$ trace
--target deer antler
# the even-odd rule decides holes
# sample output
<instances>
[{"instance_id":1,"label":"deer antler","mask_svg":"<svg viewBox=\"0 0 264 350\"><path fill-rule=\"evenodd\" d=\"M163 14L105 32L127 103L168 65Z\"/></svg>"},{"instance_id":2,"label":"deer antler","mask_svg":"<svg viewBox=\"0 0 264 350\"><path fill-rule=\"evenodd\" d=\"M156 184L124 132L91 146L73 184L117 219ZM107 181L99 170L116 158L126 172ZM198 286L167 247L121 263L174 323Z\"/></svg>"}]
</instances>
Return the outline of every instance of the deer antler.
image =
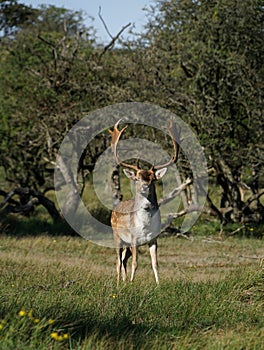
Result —
<instances>
[{"instance_id":1,"label":"deer antler","mask_svg":"<svg viewBox=\"0 0 264 350\"><path fill-rule=\"evenodd\" d=\"M174 149L174 153L170 160L168 162L161 165L152 165L151 169L156 170L161 169L167 167L172 164L177 162L180 145L180 136L181 128L179 127L177 128L173 120L170 120L170 124L168 128L168 131L171 137L173 144ZM139 164L139 159L137 159L137 161L136 165L132 165L127 163L121 162L117 154L117 145L122 134L127 127L127 126L124 127L120 130L118 130L118 126L122 119L121 119L114 125L114 129L109 131L112 137L111 144L112 149L114 154L115 160L117 164L137 171L140 169Z\"/></svg>"},{"instance_id":2,"label":"deer antler","mask_svg":"<svg viewBox=\"0 0 264 350\"><path fill-rule=\"evenodd\" d=\"M117 152L117 145L120 138L122 134L127 127L127 126L124 127L120 130L118 130L118 126L122 119L120 119L114 126L113 132L112 130L108 130L112 137L111 144L112 149L114 154L115 160L117 164L123 166L137 171L140 169L139 166L139 158L137 161L136 165L134 165L122 162L120 160L118 157Z\"/></svg>"},{"instance_id":3,"label":"deer antler","mask_svg":"<svg viewBox=\"0 0 264 350\"><path fill-rule=\"evenodd\" d=\"M180 145L180 138L181 128L179 127L177 128L173 120L171 118L170 123L170 124L168 128L168 131L171 137L173 144L174 149L174 153L170 160L168 162L161 165L155 165L153 166L153 170L161 169L167 167L172 164L177 162Z\"/></svg>"}]
</instances>

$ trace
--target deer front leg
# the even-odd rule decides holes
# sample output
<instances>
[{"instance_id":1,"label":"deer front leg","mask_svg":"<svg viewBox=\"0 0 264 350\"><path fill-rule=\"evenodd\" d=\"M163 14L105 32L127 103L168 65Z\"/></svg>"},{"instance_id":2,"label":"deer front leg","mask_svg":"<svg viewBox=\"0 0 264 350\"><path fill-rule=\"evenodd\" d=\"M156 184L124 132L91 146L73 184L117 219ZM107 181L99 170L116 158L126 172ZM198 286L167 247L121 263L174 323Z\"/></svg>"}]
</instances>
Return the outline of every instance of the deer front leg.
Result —
<instances>
[{"instance_id":1,"label":"deer front leg","mask_svg":"<svg viewBox=\"0 0 264 350\"><path fill-rule=\"evenodd\" d=\"M158 271L157 251L157 241L155 240L149 244L149 248L151 259L152 268L154 273L155 279L157 284L159 284Z\"/></svg>"},{"instance_id":2,"label":"deer front leg","mask_svg":"<svg viewBox=\"0 0 264 350\"><path fill-rule=\"evenodd\" d=\"M123 250L122 257L122 269L121 267L122 273L122 277L124 282L126 281L127 273L127 262L132 253L131 252L130 248L126 248Z\"/></svg>"},{"instance_id":3,"label":"deer front leg","mask_svg":"<svg viewBox=\"0 0 264 350\"><path fill-rule=\"evenodd\" d=\"M131 278L131 282L133 281L137 267L138 261L138 248L136 246L132 246L131 248L132 258L132 263Z\"/></svg>"}]
</instances>

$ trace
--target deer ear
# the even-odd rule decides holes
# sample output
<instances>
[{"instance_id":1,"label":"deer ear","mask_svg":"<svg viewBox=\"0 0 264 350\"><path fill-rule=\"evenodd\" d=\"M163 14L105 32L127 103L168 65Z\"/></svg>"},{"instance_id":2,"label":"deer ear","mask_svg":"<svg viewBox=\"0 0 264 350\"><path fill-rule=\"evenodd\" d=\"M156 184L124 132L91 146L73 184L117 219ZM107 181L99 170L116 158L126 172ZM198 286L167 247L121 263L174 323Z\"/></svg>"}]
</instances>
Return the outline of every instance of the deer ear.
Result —
<instances>
[{"instance_id":1,"label":"deer ear","mask_svg":"<svg viewBox=\"0 0 264 350\"><path fill-rule=\"evenodd\" d=\"M166 167L161 169L160 169L155 172L156 179L158 180L162 178L166 173L167 172L167 168Z\"/></svg>"},{"instance_id":2,"label":"deer ear","mask_svg":"<svg viewBox=\"0 0 264 350\"><path fill-rule=\"evenodd\" d=\"M130 170L126 169L123 169L124 174L130 179L133 180L137 179L136 178L136 176L134 172Z\"/></svg>"}]
</instances>

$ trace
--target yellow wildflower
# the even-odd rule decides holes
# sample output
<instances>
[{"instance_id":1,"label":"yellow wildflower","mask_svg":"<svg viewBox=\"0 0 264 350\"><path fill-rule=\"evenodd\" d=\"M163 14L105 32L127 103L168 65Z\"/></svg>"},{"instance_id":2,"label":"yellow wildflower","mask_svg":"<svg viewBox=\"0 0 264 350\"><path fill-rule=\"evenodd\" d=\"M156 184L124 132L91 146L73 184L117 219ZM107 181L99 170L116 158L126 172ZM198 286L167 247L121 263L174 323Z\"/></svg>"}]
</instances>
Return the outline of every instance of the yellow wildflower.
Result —
<instances>
[{"instance_id":1,"label":"yellow wildflower","mask_svg":"<svg viewBox=\"0 0 264 350\"><path fill-rule=\"evenodd\" d=\"M18 316L24 317L22 316L26 316L27 312L26 314L26 311L22 310L20 310L18 314L20 315Z\"/></svg>"},{"instance_id":2,"label":"yellow wildflower","mask_svg":"<svg viewBox=\"0 0 264 350\"><path fill-rule=\"evenodd\" d=\"M48 321L48 325L49 323L50 325L54 323L56 321L52 319L49 319Z\"/></svg>"},{"instance_id":3,"label":"yellow wildflower","mask_svg":"<svg viewBox=\"0 0 264 350\"><path fill-rule=\"evenodd\" d=\"M58 333L56 332L52 332L51 334L51 338L55 339L56 341L58 337Z\"/></svg>"},{"instance_id":4,"label":"yellow wildflower","mask_svg":"<svg viewBox=\"0 0 264 350\"><path fill-rule=\"evenodd\" d=\"M117 298L117 296L118 295L114 294L113 293L112 298L116 299L114 298Z\"/></svg>"},{"instance_id":5,"label":"yellow wildflower","mask_svg":"<svg viewBox=\"0 0 264 350\"><path fill-rule=\"evenodd\" d=\"M3 324L0 324L0 330L2 330L4 328Z\"/></svg>"},{"instance_id":6,"label":"yellow wildflower","mask_svg":"<svg viewBox=\"0 0 264 350\"><path fill-rule=\"evenodd\" d=\"M40 319L36 318L34 319L33 320L34 323L39 323L40 321Z\"/></svg>"},{"instance_id":7,"label":"yellow wildflower","mask_svg":"<svg viewBox=\"0 0 264 350\"><path fill-rule=\"evenodd\" d=\"M55 339L53 340L61 341L69 339L69 334L65 333L66 334L61 333L63 334L59 334L58 332L52 332L51 334L51 338Z\"/></svg>"}]
</instances>

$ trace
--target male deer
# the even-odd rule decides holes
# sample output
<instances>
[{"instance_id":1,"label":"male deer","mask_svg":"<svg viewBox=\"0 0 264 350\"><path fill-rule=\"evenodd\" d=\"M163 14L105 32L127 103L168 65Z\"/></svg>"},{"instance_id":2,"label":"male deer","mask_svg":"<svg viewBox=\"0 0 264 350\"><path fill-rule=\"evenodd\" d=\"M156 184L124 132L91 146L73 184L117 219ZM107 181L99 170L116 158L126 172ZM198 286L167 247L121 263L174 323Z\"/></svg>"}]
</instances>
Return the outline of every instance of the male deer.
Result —
<instances>
[{"instance_id":1,"label":"male deer","mask_svg":"<svg viewBox=\"0 0 264 350\"><path fill-rule=\"evenodd\" d=\"M115 124L113 131L109 130L111 134L112 138L111 144L116 163L121 166L125 167L124 172L126 176L136 184L136 191L134 199L121 202L113 209L111 217L111 223L117 255L117 279L119 284L121 272L124 282L127 276L126 268L128 259L132 254L132 259L131 282L134 278L138 259L138 247L145 244L149 245L152 267L157 285L159 282L158 273L157 250L157 236L159 235L161 227L161 220L155 187L155 181L161 179L165 174L169 165L177 162L180 139L180 129L177 129L173 121L171 121L168 130L172 140L174 148L174 153L170 160L166 163L158 166L152 165L150 169L141 169L139 166L139 161L134 165L121 162L117 154L117 145L121 135L127 126L119 131L118 126L121 120Z\"/></svg>"}]
</instances>

